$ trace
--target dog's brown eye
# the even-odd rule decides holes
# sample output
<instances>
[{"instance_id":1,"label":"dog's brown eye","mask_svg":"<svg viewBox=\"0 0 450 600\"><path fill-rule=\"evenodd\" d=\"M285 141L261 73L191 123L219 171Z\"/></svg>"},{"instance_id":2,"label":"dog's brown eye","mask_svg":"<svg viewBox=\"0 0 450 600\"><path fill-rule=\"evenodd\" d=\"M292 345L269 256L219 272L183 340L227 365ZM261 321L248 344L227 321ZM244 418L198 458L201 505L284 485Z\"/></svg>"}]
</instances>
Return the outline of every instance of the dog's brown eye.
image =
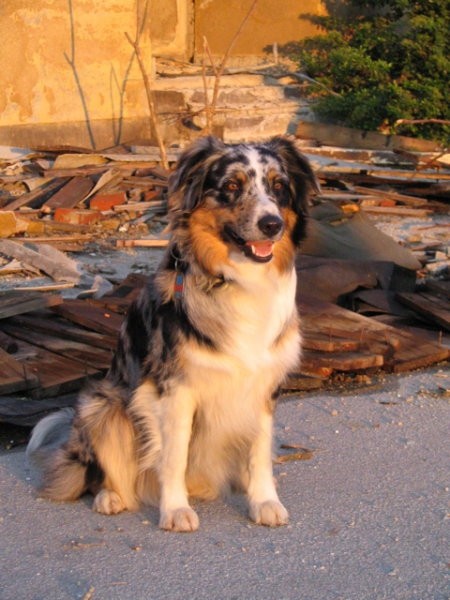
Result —
<instances>
[{"instance_id":1,"label":"dog's brown eye","mask_svg":"<svg viewBox=\"0 0 450 600\"><path fill-rule=\"evenodd\" d=\"M227 191L231 192L235 192L239 190L239 186L237 182L233 181L228 181L225 186Z\"/></svg>"},{"instance_id":2,"label":"dog's brown eye","mask_svg":"<svg viewBox=\"0 0 450 600\"><path fill-rule=\"evenodd\" d=\"M276 191L280 191L282 190L284 186L282 181L278 180L273 182L273 190Z\"/></svg>"}]
</instances>

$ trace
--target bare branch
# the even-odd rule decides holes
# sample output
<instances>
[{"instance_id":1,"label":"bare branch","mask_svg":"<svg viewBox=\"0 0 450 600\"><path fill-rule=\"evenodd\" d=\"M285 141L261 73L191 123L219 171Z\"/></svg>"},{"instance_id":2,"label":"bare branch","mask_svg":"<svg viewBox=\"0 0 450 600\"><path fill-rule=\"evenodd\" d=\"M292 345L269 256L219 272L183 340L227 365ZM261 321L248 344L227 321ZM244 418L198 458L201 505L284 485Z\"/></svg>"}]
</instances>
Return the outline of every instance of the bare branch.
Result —
<instances>
[{"instance_id":1,"label":"bare branch","mask_svg":"<svg viewBox=\"0 0 450 600\"><path fill-rule=\"evenodd\" d=\"M70 42L71 46L71 53L70 57L64 51L64 56L72 70L75 82L77 87L85 117L85 120L89 138L90 140L91 146L95 151L96 145L94 135L91 125L91 121L88 108L87 103L81 83L78 73L75 61L75 33L72 1L68 0L70 23L70 34L71 38Z\"/></svg>"},{"instance_id":2,"label":"bare branch","mask_svg":"<svg viewBox=\"0 0 450 600\"><path fill-rule=\"evenodd\" d=\"M205 105L207 125L205 129L210 133L212 129L212 124L217 108L217 104L220 87L220 81L224 71L227 61L236 42L257 5L258 0L253 0L245 16L230 42L218 66L215 65L208 42L204 37L204 49L208 54L214 74L215 78L211 103L208 99ZM206 75L204 75L204 86L206 83ZM205 96L207 91L205 87Z\"/></svg>"},{"instance_id":3,"label":"bare branch","mask_svg":"<svg viewBox=\"0 0 450 600\"><path fill-rule=\"evenodd\" d=\"M154 104L153 95L148 75L146 71L139 43L139 34L136 40L132 40L128 33L125 33L127 40L134 49L142 77L146 94L149 112L151 127L155 136L161 155L161 162L164 168L168 169L169 167L166 151L159 128Z\"/></svg>"}]
</instances>

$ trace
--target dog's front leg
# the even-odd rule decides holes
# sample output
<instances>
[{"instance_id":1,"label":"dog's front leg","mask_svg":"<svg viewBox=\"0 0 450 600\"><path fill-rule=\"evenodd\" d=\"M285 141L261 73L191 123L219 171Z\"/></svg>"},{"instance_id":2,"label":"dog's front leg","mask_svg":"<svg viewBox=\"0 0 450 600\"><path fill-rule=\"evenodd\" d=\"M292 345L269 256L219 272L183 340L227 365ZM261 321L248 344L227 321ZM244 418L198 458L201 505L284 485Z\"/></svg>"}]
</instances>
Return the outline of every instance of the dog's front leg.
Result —
<instances>
[{"instance_id":1,"label":"dog's front leg","mask_svg":"<svg viewBox=\"0 0 450 600\"><path fill-rule=\"evenodd\" d=\"M161 489L159 526L163 529L181 532L195 531L199 525L198 515L189 505L186 484L186 472L188 457L189 444L191 436L195 404L188 390L178 388L172 395L161 399L162 405L162 445L160 469L159 473Z\"/></svg>"},{"instance_id":2,"label":"dog's front leg","mask_svg":"<svg viewBox=\"0 0 450 600\"><path fill-rule=\"evenodd\" d=\"M250 518L257 523L273 527L286 524L288 520L288 512L279 500L273 477L272 462L272 415L268 408L261 414L259 432L250 447L249 464L249 481L247 491L249 503Z\"/></svg>"}]
</instances>

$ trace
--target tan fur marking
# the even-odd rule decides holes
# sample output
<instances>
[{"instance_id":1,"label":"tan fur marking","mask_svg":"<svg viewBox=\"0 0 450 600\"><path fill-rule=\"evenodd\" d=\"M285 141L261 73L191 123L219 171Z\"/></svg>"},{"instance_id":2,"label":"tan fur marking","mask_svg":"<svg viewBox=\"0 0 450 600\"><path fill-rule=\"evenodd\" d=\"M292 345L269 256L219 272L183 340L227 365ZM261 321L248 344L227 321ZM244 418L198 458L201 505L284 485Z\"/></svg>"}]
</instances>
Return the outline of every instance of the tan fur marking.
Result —
<instances>
[{"instance_id":1,"label":"tan fur marking","mask_svg":"<svg viewBox=\"0 0 450 600\"><path fill-rule=\"evenodd\" d=\"M85 491L85 476L84 478L85 468L79 463L68 460L64 449L59 449L51 458L45 466L47 473L43 486L39 491L41 496L56 501L76 501Z\"/></svg>"},{"instance_id":2,"label":"tan fur marking","mask_svg":"<svg viewBox=\"0 0 450 600\"><path fill-rule=\"evenodd\" d=\"M106 475L104 483L102 487L116 492L122 500L126 509L131 510L137 510L138 506L135 487L137 472L137 466L135 446L135 433L129 420L121 407L113 403L106 402L102 399L92 400L92 397L89 402L82 405L80 411L80 416L89 432L93 448L100 464Z\"/></svg>"},{"instance_id":3,"label":"tan fur marking","mask_svg":"<svg viewBox=\"0 0 450 600\"><path fill-rule=\"evenodd\" d=\"M280 273L288 272L292 267L295 254L295 249L291 238L291 234L296 222L297 217L293 211L288 208L284 208L281 212L285 225L285 230L281 239L274 244L273 255L273 263Z\"/></svg>"},{"instance_id":4,"label":"tan fur marking","mask_svg":"<svg viewBox=\"0 0 450 600\"><path fill-rule=\"evenodd\" d=\"M228 256L228 246L218 236L218 225L215 212L206 207L202 207L193 212L190 218L189 225L192 247L196 260L201 264L206 271L216 276L221 273L223 265L229 263Z\"/></svg>"}]
</instances>

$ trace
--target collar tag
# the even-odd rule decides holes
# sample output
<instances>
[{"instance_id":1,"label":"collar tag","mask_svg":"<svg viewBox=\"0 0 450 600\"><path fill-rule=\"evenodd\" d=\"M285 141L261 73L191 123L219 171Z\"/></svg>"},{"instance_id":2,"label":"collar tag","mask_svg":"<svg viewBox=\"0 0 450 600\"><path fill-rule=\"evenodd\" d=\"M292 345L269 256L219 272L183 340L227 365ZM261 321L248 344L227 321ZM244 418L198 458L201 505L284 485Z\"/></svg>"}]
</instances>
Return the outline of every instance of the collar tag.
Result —
<instances>
[{"instance_id":1,"label":"collar tag","mask_svg":"<svg viewBox=\"0 0 450 600\"><path fill-rule=\"evenodd\" d=\"M182 295L183 295L184 283L184 277L183 273L177 272L176 274L174 288L174 294L176 299L181 299Z\"/></svg>"}]
</instances>

